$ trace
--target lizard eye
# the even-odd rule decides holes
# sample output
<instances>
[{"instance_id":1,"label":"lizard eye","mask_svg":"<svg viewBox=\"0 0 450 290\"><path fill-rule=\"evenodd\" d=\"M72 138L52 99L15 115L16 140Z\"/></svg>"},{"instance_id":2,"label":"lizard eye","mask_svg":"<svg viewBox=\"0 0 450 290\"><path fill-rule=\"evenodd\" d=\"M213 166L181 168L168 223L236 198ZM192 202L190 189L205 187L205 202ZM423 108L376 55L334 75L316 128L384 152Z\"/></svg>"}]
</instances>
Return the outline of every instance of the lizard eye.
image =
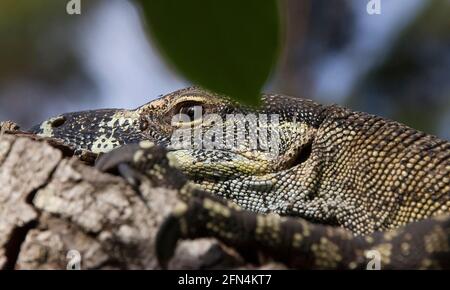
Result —
<instances>
[{"instance_id":1,"label":"lizard eye","mask_svg":"<svg viewBox=\"0 0 450 290\"><path fill-rule=\"evenodd\" d=\"M187 104L189 105L184 105L179 108L177 113L175 114L178 115L179 120L187 121L185 117L189 118L189 122L196 121L202 118L203 111L203 107L199 104Z\"/></svg>"},{"instance_id":2,"label":"lizard eye","mask_svg":"<svg viewBox=\"0 0 450 290\"><path fill-rule=\"evenodd\" d=\"M202 122L203 114L205 114L205 105L201 102L189 100L190 101L179 102L172 110L172 125L178 127L191 126L199 124Z\"/></svg>"}]
</instances>

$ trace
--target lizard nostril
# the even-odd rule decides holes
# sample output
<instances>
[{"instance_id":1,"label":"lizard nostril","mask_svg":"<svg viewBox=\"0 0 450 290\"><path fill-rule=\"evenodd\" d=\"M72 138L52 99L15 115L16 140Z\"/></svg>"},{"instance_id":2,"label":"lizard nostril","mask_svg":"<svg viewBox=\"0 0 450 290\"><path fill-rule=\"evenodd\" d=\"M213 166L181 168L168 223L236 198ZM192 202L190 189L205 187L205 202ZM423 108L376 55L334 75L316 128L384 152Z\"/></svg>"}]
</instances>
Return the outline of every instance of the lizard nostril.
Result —
<instances>
[{"instance_id":1,"label":"lizard nostril","mask_svg":"<svg viewBox=\"0 0 450 290\"><path fill-rule=\"evenodd\" d=\"M147 120L141 120L140 126L140 130L143 131L144 131L148 128L149 124Z\"/></svg>"},{"instance_id":2,"label":"lizard nostril","mask_svg":"<svg viewBox=\"0 0 450 290\"><path fill-rule=\"evenodd\" d=\"M52 120L51 124L52 128L56 128L61 126L65 123L66 119L64 116L59 116L61 117L58 117L53 120Z\"/></svg>"}]
</instances>

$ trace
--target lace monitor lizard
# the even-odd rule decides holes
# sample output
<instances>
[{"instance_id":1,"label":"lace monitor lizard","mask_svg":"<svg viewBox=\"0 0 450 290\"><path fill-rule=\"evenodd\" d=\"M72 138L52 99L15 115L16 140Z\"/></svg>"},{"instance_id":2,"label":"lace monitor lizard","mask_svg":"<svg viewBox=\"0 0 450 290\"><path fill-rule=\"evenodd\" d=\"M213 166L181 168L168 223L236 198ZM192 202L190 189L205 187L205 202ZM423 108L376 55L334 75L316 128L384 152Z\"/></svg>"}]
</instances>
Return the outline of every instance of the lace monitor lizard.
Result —
<instances>
[{"instance_id":1,"label":"lace monitor lizard","mask_svg":"<svg viewBox=\"0 0 450 290\"><path fill-rule=\"evenodd\" d=\"M397 122L334 105L324 106L309 100L281 95L263 95L261 107L255 108L240 105L226 97L216 95L196 87L192 87L171 93L133 110L109 109L63 114L45 121L30 130L36 134L56 138L76 148L78 154L87 151L101 154L96 166L105 171L116 169L132 184L145 177L156 182L164 181L179 190L182 202L166 220L159 232L156 243L158 258L162 264L167 263L174 251L177 240L213 236L231 246L255 250L296 268L335 268L344 269L365 268L373 251L380 256L382 269L421 268L450 268L449 234L450 230L450 142L415 130ZM251 137L265 136L255 143ZM224 135L230 143L222 145ZM277 141L269 144L263 140Z\"/></svg>"}]
</instances>

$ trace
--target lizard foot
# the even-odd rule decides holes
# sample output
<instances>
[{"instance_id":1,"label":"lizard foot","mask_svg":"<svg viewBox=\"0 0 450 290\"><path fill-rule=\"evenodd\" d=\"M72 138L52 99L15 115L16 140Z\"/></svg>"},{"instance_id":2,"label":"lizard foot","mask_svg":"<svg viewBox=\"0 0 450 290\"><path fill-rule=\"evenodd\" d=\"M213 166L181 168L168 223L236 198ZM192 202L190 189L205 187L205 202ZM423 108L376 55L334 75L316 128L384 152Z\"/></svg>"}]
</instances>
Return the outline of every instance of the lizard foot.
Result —
<instances>
[{"instance_id":1,"label":"lizard foot","mask_svg":"<svg viewBox=\"0 0 450 290\"><path fill-rule=\"evenodd\" d=\"M180 189L187 181L184 175L176 168L172 166L167 154L166 149L149 141L141 141L140 143L124 145L101 156L96 163L96 168L102 171L109 172L117 172L123 177L134 187L138 187L142 180L145 178L149 179L153 186L165 186L176 189Z\"/></svg>"}]
</instances>

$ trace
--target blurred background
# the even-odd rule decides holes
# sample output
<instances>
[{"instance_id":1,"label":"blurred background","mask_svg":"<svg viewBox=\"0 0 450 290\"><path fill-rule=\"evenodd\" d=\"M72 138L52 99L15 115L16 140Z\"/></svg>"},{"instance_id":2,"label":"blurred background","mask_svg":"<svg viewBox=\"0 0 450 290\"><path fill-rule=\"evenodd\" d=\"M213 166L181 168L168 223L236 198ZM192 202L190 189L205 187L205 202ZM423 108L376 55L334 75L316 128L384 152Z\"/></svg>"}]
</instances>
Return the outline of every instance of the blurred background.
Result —
<instances>
[{"instance_id":1,"label":"blurred background","mask_svg":"<svg viewBox=\"0 0 450 290\"><path fill-rule=\"evenodd\" d=\"M313 99L326 104L337 103L360 111L364 111L394 119L426 132L450 140L450 0L381 0L381 15L369 15L366 10L367 0L283 0L282 7L286 28L285 46L279 63L264 91L295 95ZM62 112L109 107L134 108L161 95L190 85L166 65L148 36L138 5L130 0L82 0L82 15L70 15L66 14L66 0L1 0L0 5L0 120L12 120L27 128L51 116Z\"/></svg>"}]
</instances>

